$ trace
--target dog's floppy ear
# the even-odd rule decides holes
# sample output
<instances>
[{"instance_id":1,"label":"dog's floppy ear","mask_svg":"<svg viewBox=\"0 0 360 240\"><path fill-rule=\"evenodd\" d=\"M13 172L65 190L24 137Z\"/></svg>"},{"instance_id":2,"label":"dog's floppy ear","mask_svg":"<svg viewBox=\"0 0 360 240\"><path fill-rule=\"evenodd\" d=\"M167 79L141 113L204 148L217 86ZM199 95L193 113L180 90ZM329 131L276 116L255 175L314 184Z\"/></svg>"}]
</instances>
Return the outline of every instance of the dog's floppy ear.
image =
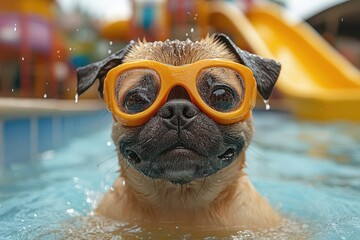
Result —
<instances>
[{"instance_id":1,"label":"dog's floppy ear","mask_svg":"<svg viewBox=\"0 0 360 240\"><path fill-rule=\"evenodd\" d=\"M99 79L99 85L98 90L102 99L103 97L103 88L104 80L108 71L118 65L122 64L124 56L125 56L134 44L134 42L132 42L126 46L122 49L101 61L90 64L76 69L77 75L77 94L80 95L86 91L95 81L97 79Z\"/></svg>"},{"instance_id":2,"label":"dog's floppy ear","mask_svg":"<svg viewBox=\"0 0 360 240\"><path fill-rule=\"evenodd\" d=\"M264 100L268 100L274 87L276 81L277 81L280 71L281 67L280 63L276 61L271 59L263 58L259 56L240 49L229 37L224 34L215 34L215 39L222 43L226 45L229 50L237 56L240 63L243 64L251 69L256 80L257 84L257 88L260 94Z\"/></svg>"}]
</instances>

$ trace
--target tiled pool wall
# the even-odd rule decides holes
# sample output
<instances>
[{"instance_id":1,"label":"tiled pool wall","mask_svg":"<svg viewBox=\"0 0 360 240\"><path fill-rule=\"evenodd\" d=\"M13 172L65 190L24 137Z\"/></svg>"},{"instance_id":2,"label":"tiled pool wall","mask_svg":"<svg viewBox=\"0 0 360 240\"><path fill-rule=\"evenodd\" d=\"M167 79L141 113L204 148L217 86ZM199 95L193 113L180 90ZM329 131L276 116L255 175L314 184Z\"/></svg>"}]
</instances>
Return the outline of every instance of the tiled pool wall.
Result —
<instances>
[{"instance_id":1,"label":"tiled pool wall","mask_svg":"<svg viewBox=\"0 0 360 240\"><path fill-rule=\"evenodd\" d=\"M61 115L53 114L49 113L48 115L24 117L4 119L0 118L0 168L5 168L14 163L19 163L29 161L39 154L62 146L69 142L72 138L81 136L98 130L111 124L112 119L110 114L105 110L98 110L86 112Z\"/></svg>"}]
</instances>

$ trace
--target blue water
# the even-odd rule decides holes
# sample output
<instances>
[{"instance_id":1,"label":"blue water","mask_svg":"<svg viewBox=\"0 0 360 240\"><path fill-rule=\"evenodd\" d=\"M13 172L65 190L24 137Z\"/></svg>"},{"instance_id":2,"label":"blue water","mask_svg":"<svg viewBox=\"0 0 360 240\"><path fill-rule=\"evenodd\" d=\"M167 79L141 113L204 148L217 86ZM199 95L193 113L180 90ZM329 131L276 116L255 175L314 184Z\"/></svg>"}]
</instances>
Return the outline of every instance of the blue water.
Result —
<instances>
[{"instance_id":1,"label":"blue water","mask_svg":"<svg viewBox=\"0 0 360 240\"><path fill-rule=\"evenodd\" d=\"M258 191L280 212L289 219L282 228L269 230L265 233L246 231L230 233L226 239L288 239L293 233L300 239L306 238L315 239L360 239L360 125L349 123L328 123L298 122L286 114L270 112L257 112L254 114L256 131L254 141L251 145L247 155L247 172ZM122 237L150 239L168 238L173 239L198 239L195 235L182 230L177 226L156 226L156 235L152 229L145 229L129 223L122 223L96 217L92 217L92 211L101 198L102 194L110 188L118 170L114 147L110 141L110 125L94 134L73 140L64 148L46 152L27 164L14 164L8 169L0 170L0 239L101 239L122 239ZM217 233L208 229L203 231L208 239L216 239Z\"/></svg>"}]
</instances>

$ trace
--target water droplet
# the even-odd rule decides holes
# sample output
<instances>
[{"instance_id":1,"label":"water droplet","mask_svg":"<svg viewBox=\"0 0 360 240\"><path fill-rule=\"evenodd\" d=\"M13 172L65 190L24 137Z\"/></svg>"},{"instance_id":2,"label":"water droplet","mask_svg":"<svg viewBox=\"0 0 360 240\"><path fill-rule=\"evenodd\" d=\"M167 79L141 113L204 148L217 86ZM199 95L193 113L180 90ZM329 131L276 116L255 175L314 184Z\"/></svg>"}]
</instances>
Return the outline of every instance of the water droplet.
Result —
<instances>
[{"instance_id":1,"label":"water droplet","mask_svg":"<svg viewBox=\"0 0 360 240\"><path fill-rule=\"evenodd\" d=\"M78 103L78 98L79 98L78 94L75 94L74 101L76 103Z\"/></svg>"},{"instance_id":2,"label":"water droplet","mask_svg":"<svg viewBox=\"0 0 360 240\"><path fill-rule=\"evenodd\" d=\"M67 88L67 92L68 91L71 89Z\"/></svg>"},{"instance_id":3,"label":"water droplet","mask_svg":"<svg viewBox=\"0 0 360 240\"><path fill-rule=\"evenodd\" d=\"M14 92L14 89L12 87L11 92Z\"/></svg>"},{"instance_id":4,"label":"water droplet","mask_svg":"<svg viewBox=\"0 0 360 240\"><path fill-rule=\"evenodd\" d=\"M19 220L22 222L24 222L24 219Z\"/></svg>"},{"instance_id":5,"label":"water droplet","mask_svg":"<svg viewBox=\"0 0 360 240\"><path fill-rule=\"evenodd\" d=\"M48 82L46 82L45 85L48 86Z\"/></svg>"},{"instance_id":6,"label":"water droplet","mask_svg":"<svg viewBox=\"0 0 360 240\"><path fill-rule=\"evenodd\" d=\"M188 33L185 34L188 38L189 34Z\"/></svg>"},{"instance_id":7,"label":"water droplet","mask_svg":"<svg viewBox=\"0 0 360 240\"><path fill-rule=\"evenodd\" d=\"M190 15L192 13L189 11L187 11L187 15Z\"/></svg>"},{"instance_id":8,"label":"water droplet","mask_svg":"<svg viewBox=\"0 0 360 240\"><path fill-rule=\"evenodd\" d=\"M39 216L35 213L32 215L35 217Z\"/></svg>"},{"instance_id":9,"label":"water droplet","mask_svg":"<svg viewBox=\"0 0 360 240\"><path fill-rule=\"evenodd\" d=\"M301 226L304 230L305 229L309 228L309 225L308 224L304 224Z\"/></svg>"},{"instance_id":10,"label":"water droplet","mask_svg":"<svg viewBox=\"0 0 360 240\"><path fill-rule=\"evenodd\" d=\"M79 30L80 29L76 29L77 33Z\"/></svg>"},{"instance_id":11,"label":"water droplet","mask_svg":"<svg viewBox=\"0 0 360 240\"><path fill-rule=\"evenodd\" d=\"M179 229L179 226L174 227L177 229Z\"/></svg>"},{"instance_id":12,"label":"water droplet","mask_svg":"<svg viewBox=\"0 0 360 240\"><path fill-rule=\"evenodd\" d=\"M70 47L69 50L70 51L73 49Z\"/></svg>"},{"instance_id":13,"label":"water droplet","mask_svg":"<svg viewBox=\"0 0 360 240\"><path fill-rule=\"evenodd\" d=\"M115 190L114 187L110 187L109 191L110 190L112 192L116 191Z\"/></svg>"},{"instance_id":14,"label":"water droplet","mask_svg":"<svg viewBox=\"0 0 360 240\"><path fill-rule=\"evenodd\" d=\"M344 18L341 18L341 22L345 21L344 20Z\"/></svg>"},{"instance_id":15,"label":"water droplet","mask_svg":"<svg viewBox=\"0 0 360 240\"><path fill-rule=\"evenodd\" d=\"M218 180L218 183L221 183L221 180Z\"/></svg>"},{"instance_id":16,"label":"water droplet","mask_svg":"<svg viewBox=\"0 0 360 240\"><path fill-rule=\"evenodd\" d=\"M60 53L59 49L58 51L57 49L57 53Z\"/></svg>"},{"instance_id":17,"label":"water droplet","mask_svg":"<svg viewBox=\"0 0 360 240\"><path fill-rule=\"evenodd\" d=\"M46 93L43 95L44 99L48 98L47 97L47 94Z\"/></svg>"},{"instance_id":18,"label":"water droplet","mask_svg":"<svg viewBox=\"0 0 360 240\"><path fill-rule=\"evenodd\" d=\"M15 23L13 31L17 31L17 27Z\"/></svg>"},{"instance_id":19,"label":"water droplet","mask_svg":"<svg viewBox=\"0 0 360 240\"><path fill-rule=\"evenodd\" d=\"M111 41L108 43L111 45L113 45L113 42Z\"/></svg>"},{"instance_id":20,"label":"water droplet","mask_svg":"<svg viewBox=\"0 0 360 240\"><path fill-rule=\"evenodd\" d=\"M125 186L126 184L125 180L122 180L122 186Z\"/></svg>"},{"instance_id":21,"label":"water droplet","mask_svg":"<svg viewBox=\"0 0 360 240\"><path fill-rule=\"evenodd\" d=\"M269 100L263 100L265 105L265 109L268 110L270 110L271 107L269 103Z\"/></svg>"},{"instance_id":22,"label":"water droplet","mask_svg":"<svg viewBox=\"0 0 360 240\"><path fill-rule=\"evenodd\" d=\"M23 61L26 59L23 57L20 59Z\"/></svg>"},{"instance_id":23,"label":"water droplet","mask_svg":"<svg viewBox=\"0 0 360 240\"><path fill-rule=\"evenodd\" d=\"M109 48L108 53L109 54L113 53L112 52Z\"/></svg>"},{"instance_id":24,"label":"water droplet","mask_svg":"<svg viewBox=\"0 0 360 240\"><path fill-rule=\"evenodd\" d=\"M112 144L109 140L107 143L107 146L111 146Z\"/></svg>"},{"instance_id":25,"label":"water droplet","mask_svg":"<svg viewBox=\"0 0 360 240\"><path fill-rule=\"evenodd\" d=\"M67 214L72 214L76 211L72 208L68 209L66 211Z\"/></svg>"},{"instance_id":26,"label":"water droplet","mask_svg":"<svg viewBox=\"0 0 360 240\"><path fill-rule=\"evenodd\" d=\"M192 34L194 32L194 28L191 28L190 31Z\"/></svg>"}]
</instances>

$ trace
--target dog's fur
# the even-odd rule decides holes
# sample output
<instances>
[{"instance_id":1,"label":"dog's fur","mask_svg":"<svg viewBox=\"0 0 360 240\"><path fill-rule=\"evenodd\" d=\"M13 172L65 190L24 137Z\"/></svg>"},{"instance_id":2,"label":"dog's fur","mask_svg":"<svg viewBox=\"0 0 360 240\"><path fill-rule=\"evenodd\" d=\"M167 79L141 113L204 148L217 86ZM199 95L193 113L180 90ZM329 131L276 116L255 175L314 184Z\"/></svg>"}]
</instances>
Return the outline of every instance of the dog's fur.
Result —
<instances>
[{"instance_id":1,"label":"dog's fur","mask_svg":"<svg viewBox=\"0 0 360 240\"><path fill-rule=\"evenodd\" d=\"M223 125L217 124L204 114L199 114L198 121L194 122L187 132L182 134L191 148L217 151L227 144L233 144L237 146L236 158L227 166L221 167L208 176L194 176L184 182L167 179L167 174L156 177L138 171L125 157L121 144L125 143L142 149L141 151L156 151L163 138L168 142L171 137L167 136L168 128L164 127L158 113L154 116L152 120L140 127L127 127L118 122L114 122L112 130L112 139L117 147L121 174L115 182L112 190L108 191L96 210L98 214L128 222L176 223L191 226L222 227L235 227L251 229L272 227L278 225L281 218L257 192L252 185L244 171L245 163L245 151L252 140L254 129L251 115L246 121L230 125ZM143 42L133 43L118 55L118 60L113 56L106 61L98 63L97 68L92 65L79 70L79 92L81 93L94 82L95 78L100 78L100 86L98 90L102 91L102 83L106 72L114 66L121 63L147 59L178 66L195 62L204 59L220 58L242 63L251 68L257 81L260 94L266 99L269 97L280 70L280 65L272 60L264 59L239 49L224 35L214 35L197 42L188 41ZM178 87L173 89L168 100L181 99L188 101L188 97L184 89ZM180 156L177 163L172 162L171 166L178 164L182 168L181 161L187 161ZM146 156L151 155L152 153L146 152ZM87 75L92 76L86 80ZM96 71L95 76L91 71Z\"/></svg>"}]
</instances>

